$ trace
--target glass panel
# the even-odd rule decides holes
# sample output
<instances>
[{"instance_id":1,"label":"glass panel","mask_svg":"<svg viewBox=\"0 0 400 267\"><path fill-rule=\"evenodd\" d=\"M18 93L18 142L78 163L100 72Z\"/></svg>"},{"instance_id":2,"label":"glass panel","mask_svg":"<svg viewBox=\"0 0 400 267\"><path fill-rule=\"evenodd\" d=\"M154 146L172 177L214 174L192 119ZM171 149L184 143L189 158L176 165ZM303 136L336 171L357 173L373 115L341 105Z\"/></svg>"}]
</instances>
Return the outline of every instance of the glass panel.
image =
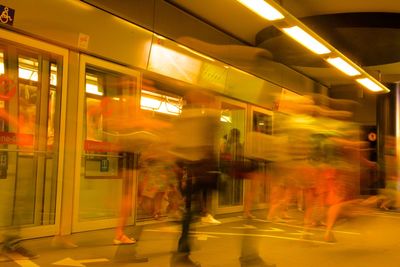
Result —
<instances>
[{"instance_id":1,"label":"glass panel","mask_svg":"<svg viewBox=\"0 0 400 267\"><path fill-rule=\"evenodd\" d=\"M30 143L23 144L16 141L17 148L23 151L17 153L17 164L16 173L17 175L15 207L14 220L18 221L19 225L35 224L35 208L37 188L37 159L33 151L38 122L38 115L37 111L40 102L39 97L39 85L38 80L39 62L38 58L22 56L18 56L18 72L19 76L18 87L18 126L16 130L11 124L9 133L21 136L30 140ZM10 114L14 113L10 108Z\"/></svg>"},{"instance_id":2,"label":"glass panel","mask_svg":"<svg viewBox=\"0 0 400 267\"><path fill-rule=\"evenodd\" d=\"M128 153L121 153L119 146L119 134L125 129L129 128L128 124L132 119L135 113L135 91L137 82L136 77L127 76L110 72L103 71L88 67L85 76L85 90L86 94L85 101L84 130L84 154L82 162L83 172L81 173L79 217L79 221L95 220L117 218L119 215L121 202L124 191L124 186L131 181L132 175L132 169L128 169L128 164L133 165L133 155Z\"/></svg>"},{"instance_id":3,"label":"glass panel","mask_svg":"<svg viewBox=\"0 0 400 267\"><path fill-rule=\"evenodd\" d=\"M53 86L57 86L57 65L53 63L51 63L50 68L50 85Z\"/></svg>"},{"instance_id":4,"label":"glass panel","mask_svg":"<svg viewBox=\"0 0 400 267\"><path fill-rule=\"evenodd\" d=\"M51 151L53 150L55 125L56 99L57 74L57 65L53 63L51 63L50 68L50 87L48 99L48 109L47 130L47 148L50 152Z\"/></svg>"},{"instance_id":5,"label":"glass panel","mask_svg":"<svg viewBox=\"0 0 400 267\"><path fill-rule=\"evenodd\" d=\"M272 134L272 116L269 115L261 112L253 111L252 131L259 132L265 134ZM257 194L254 199L256 203L265 203L267 200L268 192L268 188L269 182L265 179L263 179L258 182L260 183L258 187ZM262 161L258 162L259 167L259 171L266 173L267 173L269 167L267 163Z\"/></svg>"},{"instance_id":6,"label":"glass panel","mask_svg":"<svg viewBox=\"0 0 400 267\"><path fill-rule=\"evenodd\" d=\"M141 109L148 110L165 114L178 116L181 112L182 108L182 98L180 98L164 95L158 93L142 90L141 93L141 99L140 106L141 104Z\"/></svg>"},{"instance_id":7,"label":"glass panel","mask_svg":"<svg viewBox=\"0 0 400 267\"><path fill-rule=\"evenodd\" d=\"M245 128L245 121L246 113L244 108L226 103L222 103L221 108L222 108L221 119L222 126L221 139L221 153L228 153L232 157L236 157L240 152L238 151L243 151L243 147ZM219 206L233 206L242 205L243 201L243 180L238 177L231 177L228 173L223 170L219 185L219 193L218 197L219 201Z\"/></svg>"},{"instance_id":8,"label":"glass panel","mask_svg":"<svg viewBox=\"0 0 400 267\"><path fill-rule=\"evenodd\" d=\"M2 150L0 153L0 222L0 227L10 226L13 222L14 193L15 183L15 179L8 179L8 169L13 166L10 166L10 153L6 152L8 145L2 141L3 137L6 138L6 134L9 116L8 110L6 104L5 97L10 90L11 86L11 80L5 75L4 75L6 71L5 66L5 55L3 50L0 50L0 73L1 77L0 86L0 94L2 99L0 101L0 110L1 114L0 119L0 131L3 135L0 140L0 147ZM15 168L15 160L14 162L14 170ZM15 153L14 156L15 159Z\"/></svg>"},{"instance_id":9,"label":"glass panel","mask_svg":"<svg viewBox=\"0 0 400 267\"><path fill-rule=\"evenodd\" d=\"M252 130L258 132L266 134L272 134L272 118L270 115L263 113L255 111L253 113L253 125Z\"/></svg>"},{"instance_id":10,"label":"glass panel","mask_svg":"<svg viewBox=\"0 0 400 267\"><path fill-rule=\"evenodd\" d=\"M18 76L23 79L33 81L38 81L38 68L39 64L37 59L36 58L24 57L19 57L18 60L18 67L19 65L18 72Z\"/></svg>"},{"instance_id":11,"label":"glass panel","mask_svg":"<svg viewBox=\"0 0 400 267\"><path fill-rule=\"evenodd\" d=\"M55 224L57 181L57 158L54 152L58 139L59 116L60 112L59 99L61 89L56 80L60 78L59 71L61 60L53 59L52 64L45 54L35 54L25 51L20 54L17 47L9 45L1 52L0 65L5 74L18 74L18 79L14 80L9 78L10 76L2 76L0 88L0 210L0 226L33 226ZM17 66L13 69L7 69L7 66Z\"/></svg>"},{"instance_id":12,"label":"glass panel","mask_svg":"<svg viewBox=\"0 0 400 267\"><path fill-rule=\"evenodd\" d=\"M143 151L139 159L138 188L137 196L138 194L137 220L143 219L156 218L169 215L175 216L180 213L181 196L178 188L176 184L176 168L173 157L164 151L157 151L161 148L154 148L152 149ZM173 122L181 113L183 102L183 97L170 92L165 92L158 89L160 81L145 77L142 86L148 90L141 90L141 103L142 114L155 125L161 122ZM167 87L174 87L173 83ZM158 134L162 134L161 128Z\"/></svg>"},{"instance_id":13,"label":"glass panel","mask_svg":"<svg viewBox=\"0 0 400 267\"><path fill-rule=\"evenodd\" d=\"M57 185L57 177L56 173L57 169L57 158L54 153L56 142L56 134L55 132L58 126L59 121L55 114L59 114L59 110L57 110L57 98L60 94L57 93L58 68L56 63L50 63L50 74L49 81L50 85L48 94L47 107L47 137L45 143L46 149L45 172L44 197L44 206L43 223L55 224L55 220Z\"/></svg>"},{"instance_id":14,"label":"glass panel","mask_svg":"<svg viewBox=\"0 0 400 267\"><path fill-rule=\"evenodd\" d=\"M5 74L4 57L4 52L0 50L0 75L3 74Z\"/></svg>"}]
</instances>

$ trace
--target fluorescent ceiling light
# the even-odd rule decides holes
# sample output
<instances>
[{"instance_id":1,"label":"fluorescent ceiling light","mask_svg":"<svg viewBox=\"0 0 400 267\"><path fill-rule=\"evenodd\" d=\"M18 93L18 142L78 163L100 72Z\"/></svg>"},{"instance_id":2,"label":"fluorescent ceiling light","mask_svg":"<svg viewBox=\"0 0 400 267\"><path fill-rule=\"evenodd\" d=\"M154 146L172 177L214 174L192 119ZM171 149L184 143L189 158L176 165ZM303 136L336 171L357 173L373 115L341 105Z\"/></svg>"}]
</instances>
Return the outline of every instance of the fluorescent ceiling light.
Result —
<instances>
[{"instance_id":1,"label":"fluorescent ceiling light","mask_svg":"<svg viewBox=\"0 0 400 267\"><path fill-rule=\"evenodd\" d=\"M357 82L361 84L368 89L375 92L379 91L383 91L384 89L379 85L374 82L368 78L359 78L361 79L356 79Z\"/></svg>"},{"instance_id":2,"label":"fluorescent ceiling light","mask_svg":"<svg viewBox=\"0 0 400 267\"><path fill-rule=\"evenodd\" d=\"M262 17L270 21L278 20L284 18L284 16L278 11L270 5L264 1L262 0L236 0L248 8Z\"/></svg>"},{"instance_id":3,"label":"fluorescent ceiling light","mask_svg":"<svg viewBox=\"0 0 400 267\"><path fill-rule=\"evenodd\" d=\"M341 58L340 57L336 57L334 58L328 58L327 61L329 63L344 73L350 76L354 76L362 74L348 63Z\"/></svg>"},{"instance_id":4,"label":"fluorescent ceiling light","mask_svg":"<svg viewBox=\"0 0 400 267\"><path fill-rule=\"evenodd\" d=\"M292 26L294 27L286 28L281 29L287 34L307 48L315 53L320 54L326 54L331 52L330 50L314 38L299 27L297 26Z\"/></svg>"}]
</instances>

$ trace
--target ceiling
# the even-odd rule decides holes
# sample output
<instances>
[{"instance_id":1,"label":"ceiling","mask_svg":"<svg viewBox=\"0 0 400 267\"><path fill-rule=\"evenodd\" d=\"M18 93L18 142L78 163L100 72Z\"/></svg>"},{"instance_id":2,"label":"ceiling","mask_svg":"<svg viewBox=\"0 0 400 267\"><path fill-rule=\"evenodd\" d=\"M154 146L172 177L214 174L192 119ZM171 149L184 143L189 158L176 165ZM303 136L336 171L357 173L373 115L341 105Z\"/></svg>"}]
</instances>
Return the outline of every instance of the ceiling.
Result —
<instances>
[{"instance_id":1,"label":"ceiling","mask_svg":"<svg viewBox=\"0 0 400 267\"><path fill-rule=\"evenodd\" d=\"M279 3L290 13L300 20L350 59L358 64L381 82L388 83L400 81L400 7L399 0L323 0L280 0ZM170 0L170 2L201 20L240 40L250 48L263 49L272 60L282 63L328 86L347 84L352 81L336 70L329 66L322 60L281 33L267 21L245 8L235 0Z\"/></svg>"}]
</instances>

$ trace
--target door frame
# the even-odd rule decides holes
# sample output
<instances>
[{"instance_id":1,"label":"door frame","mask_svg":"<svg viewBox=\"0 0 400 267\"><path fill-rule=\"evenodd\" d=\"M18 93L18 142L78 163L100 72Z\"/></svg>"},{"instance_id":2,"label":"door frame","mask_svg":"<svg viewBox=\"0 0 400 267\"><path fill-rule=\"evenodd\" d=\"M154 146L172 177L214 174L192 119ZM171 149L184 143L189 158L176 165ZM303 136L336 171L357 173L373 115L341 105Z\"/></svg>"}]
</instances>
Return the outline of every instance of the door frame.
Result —
<instances>
[{"instance_id":1,"label":"door frame","mask_svg":"<svg viewBox=\"0 0 400 267\"><path fill-rule=\"evenodd\" d=\"M59 234L61 215L61 207L63 176L64 166L65 134L66 102L67 101L68 59L69 52L67 49L26 36L0 28L0 35L3 40L14 43L17 48L20 45L28 49L33 49L40 52L41 51L56 55L62 59L61 88L60 110L59 123L60 130L59 131L59 150L53 153L58 153L56 177L57 186L56 193L55 223L51 225L35 226L22 227L20 230L20 235L24 238L33 238Z\"/></svg>"},{"instance_id":2,"label":"door frame","mask_svg":"<svg viewBox=\"0 0 400 267\"><path fill-rule=\"evenodd\" d=\"M243 207L244 207L243 203L240 205L221 207L219 207L219 194L218 190L216 190L213 195L212 200L212 211L215 211L216 214L223 214L228 213L239 212L243 211ZM244 125L243 140L245 140L248 128L248 106L246 103L236 100L230 98L224 97L220 96L222 97L218 97L218 101L219 101L221 107L222 107L222 103L225 103L237 106L243 108L245 116ZM244 201L244 192L245 180L243 184L242 198Z\"/></svg>"},{"instance_id":3,"label":"door frame","mask_svg":"<svg viewBox=\"0 0 400 267\"><path fill-rule=\"evenodd\" d=\"M135 77L137 78L137 87L135 90L135 95L137 98L141 83L141 72L104 60L84 54L79 54L79 77L77 118L76 141L75 151L76 151L74 174L75 179L74 186L72 225L72 232L78 232L116 227L119 222L119 217L110 219L97 220L79 221L80 188L81 170L81 163L83 155L83 143L84 139L83 132L84 113L85 97L86 90L85 89L85 81L86 67L87 65L104 70L109 70L110 72L119 73ZM128 218L126 223L127 225L135 223L136 217L136 203L137 181L137 171L133 170L132 174L133 178L132 199L132 216Z\"/></svg>"},{"instance_id":4,"label":"door frame","mask_svg":"<svg viewBox=\"0 0 400 267\"><path fill-rule=\"evenodd\" d=\"M274 114L272 110L269 110L264 108L258 107L260 106L249 105L248 111L248 115L249 121L247 131L249 132L253 130L253 124L254 112L258 112L267 115L271 116L271 133L272 135L274 131L273 126L273 121L274 117L273 114ZM253 209L260 209L267 208L269 204L269 200L268 202L267 199L265 203L259 203L253 206ZM267 184L267 194L270 193L270 184ZM246 181L245 187L246 186L250 186L249 181Z\"/></svg>"}]
</instances>

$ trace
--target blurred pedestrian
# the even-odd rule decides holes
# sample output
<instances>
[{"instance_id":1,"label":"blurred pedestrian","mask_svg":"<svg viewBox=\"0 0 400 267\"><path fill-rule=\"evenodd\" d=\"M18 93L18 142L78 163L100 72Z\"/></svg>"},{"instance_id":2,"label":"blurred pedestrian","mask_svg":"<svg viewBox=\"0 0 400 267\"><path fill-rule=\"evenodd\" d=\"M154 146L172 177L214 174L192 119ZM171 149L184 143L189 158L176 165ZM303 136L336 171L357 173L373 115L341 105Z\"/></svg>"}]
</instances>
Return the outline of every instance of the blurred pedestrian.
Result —
<instances>
[{"instance_id":1,"label":"blurred pedestrian","mask_svg":"<svg viewBox=\"0 0 400 267\"><path fill-rule=\"evenodd\" d=\"M171 266L175 267L184 266L201 266L190 258L191 246L189 238L190 227L194 214L199 212L200 206L199 202L192 204L192 199L199 200L200 194L205 191L216 190L219 173L217 162L218 134L220 122L220 111L214 95L203 90L193 90L188 92L185 97L186 103L183 107L180 118L176 121L173 141L174 145L173 151L174 155L178 158L177 163L183 171L178 177L183 196L185 200L185 208L182 223L182 231L179 239L177 252L172 255L171 262Z\"/></svg>"}]
</instances>

